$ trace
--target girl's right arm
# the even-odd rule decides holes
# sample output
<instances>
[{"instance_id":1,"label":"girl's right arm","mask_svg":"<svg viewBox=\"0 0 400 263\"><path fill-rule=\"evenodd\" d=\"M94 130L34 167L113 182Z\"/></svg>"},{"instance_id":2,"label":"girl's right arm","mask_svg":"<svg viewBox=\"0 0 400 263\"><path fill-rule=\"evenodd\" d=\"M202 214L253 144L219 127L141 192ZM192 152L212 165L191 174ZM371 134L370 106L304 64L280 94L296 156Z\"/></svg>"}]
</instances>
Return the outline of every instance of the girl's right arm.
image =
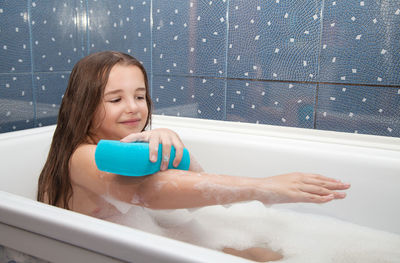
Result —
<instances>
[{"instance_id":1,"label":"girl's right arm","mask_svg":"<svg viewBox=\"0 0 400 263\"><path fill-rule=\"evenodd\" d=\"M318 175L297 173L281 175L264 178L257 178L210 174L201 172L174 170L161 171L152 175L141 177L128 177L99 171L95 164L94 156L96 145L81 145L71 157L70 166L71 183L98 195L107 195L118 200L155 209L166 209L189 208L220 204L226 204L251 200L258 200L266 204L294 202L307 202L322 203L345 197L345 193L335 191L348 189L350 186L336 180Z\"/></svg>"}]
</instances>

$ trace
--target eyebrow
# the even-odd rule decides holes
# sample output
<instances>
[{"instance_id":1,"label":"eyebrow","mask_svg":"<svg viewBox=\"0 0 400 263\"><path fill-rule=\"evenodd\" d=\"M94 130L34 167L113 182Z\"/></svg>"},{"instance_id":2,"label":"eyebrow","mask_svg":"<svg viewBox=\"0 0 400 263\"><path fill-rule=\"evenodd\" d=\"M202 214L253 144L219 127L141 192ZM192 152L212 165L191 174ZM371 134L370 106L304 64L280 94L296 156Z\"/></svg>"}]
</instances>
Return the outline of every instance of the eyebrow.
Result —
<instances>
[{"instance_id":1,"label":"eyebrow","mask_svg":"<svg viewBox=\"0 0 400 263\"><path fill-rule=\"evenodd\" d=\"M103 96L116 94L122 92L124 91L121 89L115 89L117 90L113 90L108 92L104 94L105 95ZM140 87L136 89L135 92L140 91L138 92L145 91L146 91L146 88L142 87Z\"/></svg>"}]
</instances>

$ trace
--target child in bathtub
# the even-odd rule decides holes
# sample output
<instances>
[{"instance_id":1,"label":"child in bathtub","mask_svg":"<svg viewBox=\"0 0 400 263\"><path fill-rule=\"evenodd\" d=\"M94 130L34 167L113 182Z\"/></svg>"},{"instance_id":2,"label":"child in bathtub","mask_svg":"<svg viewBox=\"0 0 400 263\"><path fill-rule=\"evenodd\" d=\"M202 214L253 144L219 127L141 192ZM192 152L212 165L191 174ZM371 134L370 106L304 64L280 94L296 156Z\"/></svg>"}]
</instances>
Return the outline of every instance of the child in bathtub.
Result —
<instances>
[{"instance_id":1,"label":"child in bathtub","mask_svg":"<svg viewBox=\"0 0 400 263\"><path fill-rule=\"evenodd\" d=\"M294 173L262 178L243 177L209 174L205 172L192 156L189 171L167 170L171 146L176 148L176 156L173 162L175 168L180 163L183 153L184 144L176 133L168 129L149 129L152 108L147 77L144 67L134 57L118 52L106 51L92 54L80 60L72 70L67 88L59 112L58 121L47 160L39 178L37 199L42 202L99 218L107 218L118 212L116 208L104 200L103 195L128 203L154 209L168 209L189 208L232 203L250 200L258 200L266 204L296 202L324 203L345 197L345 193L337 191L348 189L349 185L337 180L314 174ZM100 139L119 140L126 142L141 141L148 142L150 146L150 161L156 162L159 142L163 145L161 170L155 174L142 177L127 177L99 171L96 166L94 156L96 145ZM281 258L280 254L267 248L254 247L244 250L237 250L225 247L224 252L259 261L275 260ZM234 193L228 190L234 188Z\"/></svg>"}]
</instances>

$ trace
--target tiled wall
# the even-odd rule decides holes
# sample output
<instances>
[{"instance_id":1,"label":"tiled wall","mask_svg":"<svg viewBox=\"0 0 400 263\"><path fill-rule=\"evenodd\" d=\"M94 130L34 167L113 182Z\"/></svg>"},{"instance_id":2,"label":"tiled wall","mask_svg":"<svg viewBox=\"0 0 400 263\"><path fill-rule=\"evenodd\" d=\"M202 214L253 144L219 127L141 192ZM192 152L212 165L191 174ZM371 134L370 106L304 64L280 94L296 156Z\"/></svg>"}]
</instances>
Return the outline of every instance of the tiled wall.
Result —
<instances>
[{"instance_id":1,"label":"tiled wall","mask_svg":"<svg viewBox=\"0 0 400 263\"><path fill-rule=\"evenodd\" d=\"M302 0L292 1L266 0L139 0L108 1L104 0L29 0L21 1L2 0L0 6L0 133L56 123L58 108L74 63L87 54L102 50L117 50L132 54L144 63L151 81L155 113L169 115L298 127L400 137L400 0L391 1L369 0L362 1Z\"/></svg>"}]
</instances>

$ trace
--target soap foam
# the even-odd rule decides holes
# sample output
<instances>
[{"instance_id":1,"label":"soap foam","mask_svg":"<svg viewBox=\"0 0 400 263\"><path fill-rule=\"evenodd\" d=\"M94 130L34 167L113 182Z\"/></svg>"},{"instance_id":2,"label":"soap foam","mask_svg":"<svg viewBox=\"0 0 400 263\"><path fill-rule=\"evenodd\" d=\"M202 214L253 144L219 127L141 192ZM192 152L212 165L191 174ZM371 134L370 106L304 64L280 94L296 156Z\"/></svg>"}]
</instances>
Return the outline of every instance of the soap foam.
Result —
<instances>
[{"instance_id":1,"label":"soap foam","mask_svg":"<svg viewBox=\"0 0 400 263\"><path fill-rule=\"evenodd\" d=\"M116 199L112 198L108 195L105 195L101 197L107 202L113 205L120 213L125 214L131 209L132 205L128 203L120 201Z\"/></svg>"},{"instance_id":2,"label":"soap foam","mask_svg":"<svg viewBox=\"0 0 400 263\"><path fill-rule=\"evenodd\" d=\"M336 263L359 262L365 263L390 262L400 262L400 235L389 233L338 220L333 218L296 212L282 209L265 207L261 202L254 201L246 203L233 204L229 207L219 206L211 206L189 211L185 209L169 210L154 210L132 205L126 213L114 216L108 220L148 232L168 237L213 249L222 250L225 246L237 249L244 249L257 246L268 247L284 254L284 258L278 262Z\"/></svg>"},{"instance_id":3,"label":"soap foam","mask_svg":"<svg viewBox=\"0 0 400 263\"><path fill-rule=\"evenodd\" d=\"M240 193L240 187L224 186L220 184L212 183L205 181L201 182L194 185L194 189L199 190L202 194L204 198L211 200L215 200L217 204L219 204L230 203L234 201Z\"/></svg>"}]
</instances>

